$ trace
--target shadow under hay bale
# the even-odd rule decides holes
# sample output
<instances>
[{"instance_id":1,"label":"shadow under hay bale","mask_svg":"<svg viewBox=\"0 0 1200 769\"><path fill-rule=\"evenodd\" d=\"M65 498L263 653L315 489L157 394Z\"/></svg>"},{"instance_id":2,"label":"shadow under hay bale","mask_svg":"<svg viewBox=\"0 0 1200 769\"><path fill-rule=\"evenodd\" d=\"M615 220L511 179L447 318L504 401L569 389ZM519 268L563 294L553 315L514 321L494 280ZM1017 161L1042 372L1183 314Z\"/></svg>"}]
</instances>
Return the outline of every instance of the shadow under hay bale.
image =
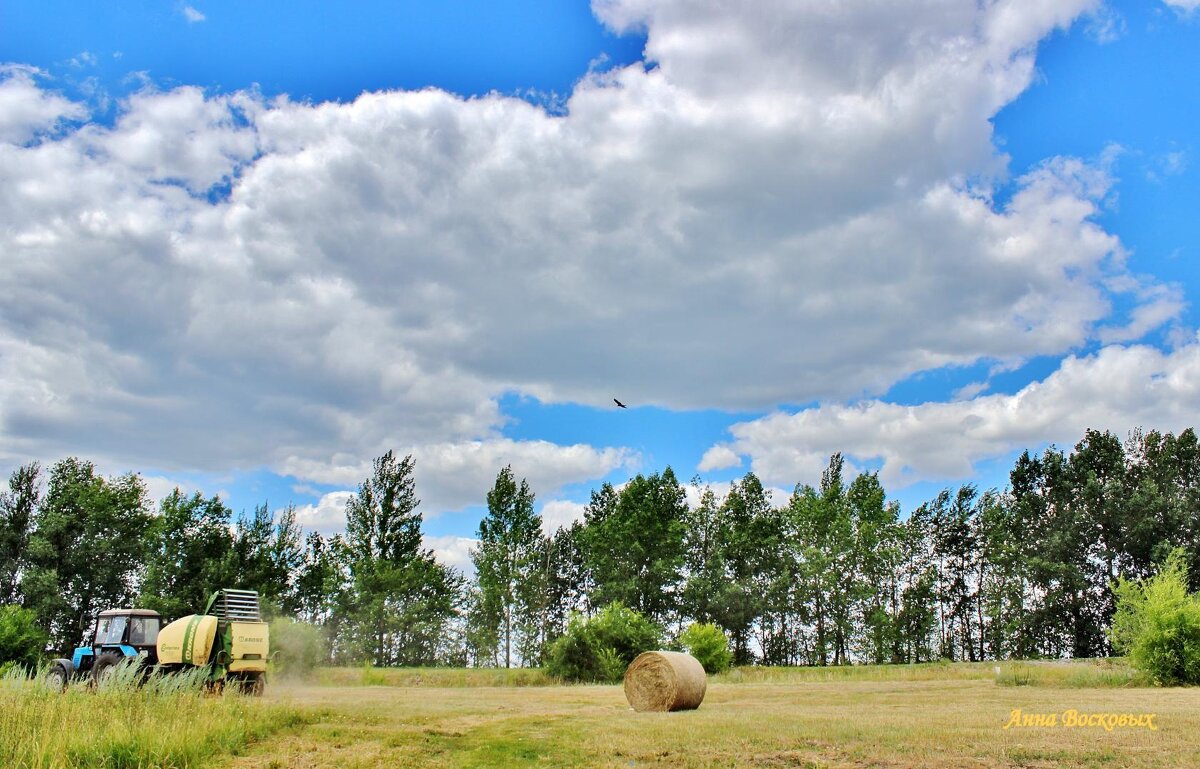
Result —
<instances>
[{"instance_id":1,"label":"shadow under hay bale","mask_svg":"<svg viewBox=\"0 0 1200 769\"><path fill-rule=\"evenodd\" d=\"M689 654L669 651L651 651L640 654L628 667L624 676L624 691L629 704L637 711L672 711L696 709L700 706L706 691L707 679L702 664Z\"/></svg>"}]
</instances>

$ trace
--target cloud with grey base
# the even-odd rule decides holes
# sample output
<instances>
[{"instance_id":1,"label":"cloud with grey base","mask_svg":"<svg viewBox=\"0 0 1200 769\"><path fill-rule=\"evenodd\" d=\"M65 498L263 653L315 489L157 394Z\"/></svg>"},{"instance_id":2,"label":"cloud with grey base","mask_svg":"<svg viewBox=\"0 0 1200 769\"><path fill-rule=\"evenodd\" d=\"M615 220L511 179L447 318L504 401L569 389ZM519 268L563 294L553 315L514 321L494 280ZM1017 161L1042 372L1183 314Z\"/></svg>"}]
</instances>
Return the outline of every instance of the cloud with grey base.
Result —
<instances>
[{"instance_id":1,"label":"cloud with grey base","mask_svg":"<svg viewBox=\"0 0 1200 769\"><path fill-rule=\"evenodd\" d=\"M1181 302L1171 287L1128 272L1123 246L1096 221L1113 181L1100 164L1058 157L1020 177L1005 205L990 194L1009 172L993 142L991 118L1032 83L1037 42L1097 7L1089 0L967 3L911 0L870 8L853 4L765 2L754 12L720 4L620 0L594 6L612 28L645 27L647 62L583 78L558 116L499 94L467 100L438 90L365 93L351 103L312 104L248 93L209 94L195 87L140 91L124 101L112 126L86 122L86 109L11 66L0 86L0 170L9 181L0 210L0 358L0 463L79 453L119 465L210 471L260 466L317 482L398 446L448 447L419 469L450 507L476 493L493 466L457 477L445 470L465 455L507 450L498 398L513 391L551 402L606 403L612 392L639 392L642 402L675 408L772 408L776 403L853 398L878 393L909 375L941 366L1062 354L1098 339L1131 341L1175 317ZM574 446L533 449L572 468L553 482L593 480L626 461L628 449L599 446L579 465ZM1128 317L1114 317L1116 301L1134 307Z\"/></svg>"},{"instance_id":2,"label":"cloud with grey base","mask_svg":"<svg viewBox=\"0 0 1200 769\"><path fill-rule=\"evenodd\" d=\"M718 447L730 455L749 457L751 468L765 481L779 484L816 483L832 452L841 452L862 463L881 462L880 478L890 489L921 481L969 480L978 463L1007 456L1014 451L1051 443L1070 447L1089 429L1111 430L1123 439L1134 427L1176 433L1193 425L1200 408L1200 340L1194 339L1169 353L1145 345L1105 347L1093 355L1068 357L1045 381L1031 383L1014 394L993 394L955 402L935 402L906 406L874 400L847 405L829 404L793 413L780 412L730 427L733 440Z\"/></svg>"}]
</instances>

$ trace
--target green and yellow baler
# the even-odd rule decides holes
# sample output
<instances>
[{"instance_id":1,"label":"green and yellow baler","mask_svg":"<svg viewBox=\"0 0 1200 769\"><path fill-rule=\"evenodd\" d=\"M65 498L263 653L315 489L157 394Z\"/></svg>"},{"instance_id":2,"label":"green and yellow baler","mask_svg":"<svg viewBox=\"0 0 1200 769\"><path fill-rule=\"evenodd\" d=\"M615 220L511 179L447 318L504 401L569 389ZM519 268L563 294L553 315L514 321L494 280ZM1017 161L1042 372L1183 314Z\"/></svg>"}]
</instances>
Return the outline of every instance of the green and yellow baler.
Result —
<instances>
[{"instance_id":1,"label":"green and yellow baler","mask_svg":"<svg viewBox=\"0 0 1200 769\"><path fill-rule=\"evenodd\" d=\"M255 695L263 692L269 655L269 640L268 625L262 620L258 594L248 590L220 589L211 596L203 613L179 618L162 628L157 638L157 664L165 673L200 666L210 667L209 680L215 686L236 685Z\"/></svg>"}]
</instances>

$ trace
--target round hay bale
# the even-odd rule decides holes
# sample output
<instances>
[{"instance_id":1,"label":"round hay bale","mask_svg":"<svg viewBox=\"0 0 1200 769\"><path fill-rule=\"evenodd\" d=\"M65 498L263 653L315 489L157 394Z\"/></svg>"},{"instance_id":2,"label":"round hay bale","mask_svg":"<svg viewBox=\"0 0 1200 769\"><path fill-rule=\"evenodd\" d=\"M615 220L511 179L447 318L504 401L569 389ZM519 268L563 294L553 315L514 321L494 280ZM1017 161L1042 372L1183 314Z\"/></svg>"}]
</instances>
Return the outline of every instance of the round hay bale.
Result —
<instances>
[{"instance_id":1,"label":"round hay bale","mask_svg":"<svg viewBox=\"0 0 1200 769\"><path fill-rule=\"evenodd\" d=\"M707 680L705 672L698 660L689 654L669 651L649 651L641 654L630 664L624 676L624 691L629 704L637 711L671 711L695 709L700 706L706 691Z\"/></svg>"}]
</instances>

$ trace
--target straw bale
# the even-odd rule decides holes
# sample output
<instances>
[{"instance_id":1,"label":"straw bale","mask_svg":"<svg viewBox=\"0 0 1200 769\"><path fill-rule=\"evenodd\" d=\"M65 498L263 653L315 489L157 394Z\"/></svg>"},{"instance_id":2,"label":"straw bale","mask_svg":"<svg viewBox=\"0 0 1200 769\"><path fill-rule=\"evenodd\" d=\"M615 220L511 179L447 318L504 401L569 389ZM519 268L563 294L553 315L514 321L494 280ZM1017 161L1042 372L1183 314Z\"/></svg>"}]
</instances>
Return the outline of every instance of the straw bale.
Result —
<instances>
[{"instance_id":1,"label":"straw bale","mask_svg":"<svg viewBox=\"0 0 1200 769\"><path fill-rule=\"evenodd\" d=\"M705 672L698 660L686 653L667 651L649 651L639 655L628 667L624 677L624 693L635 711L673 711L699 708L705 694L707 681Z\"/></svg>"}]
</instances>

